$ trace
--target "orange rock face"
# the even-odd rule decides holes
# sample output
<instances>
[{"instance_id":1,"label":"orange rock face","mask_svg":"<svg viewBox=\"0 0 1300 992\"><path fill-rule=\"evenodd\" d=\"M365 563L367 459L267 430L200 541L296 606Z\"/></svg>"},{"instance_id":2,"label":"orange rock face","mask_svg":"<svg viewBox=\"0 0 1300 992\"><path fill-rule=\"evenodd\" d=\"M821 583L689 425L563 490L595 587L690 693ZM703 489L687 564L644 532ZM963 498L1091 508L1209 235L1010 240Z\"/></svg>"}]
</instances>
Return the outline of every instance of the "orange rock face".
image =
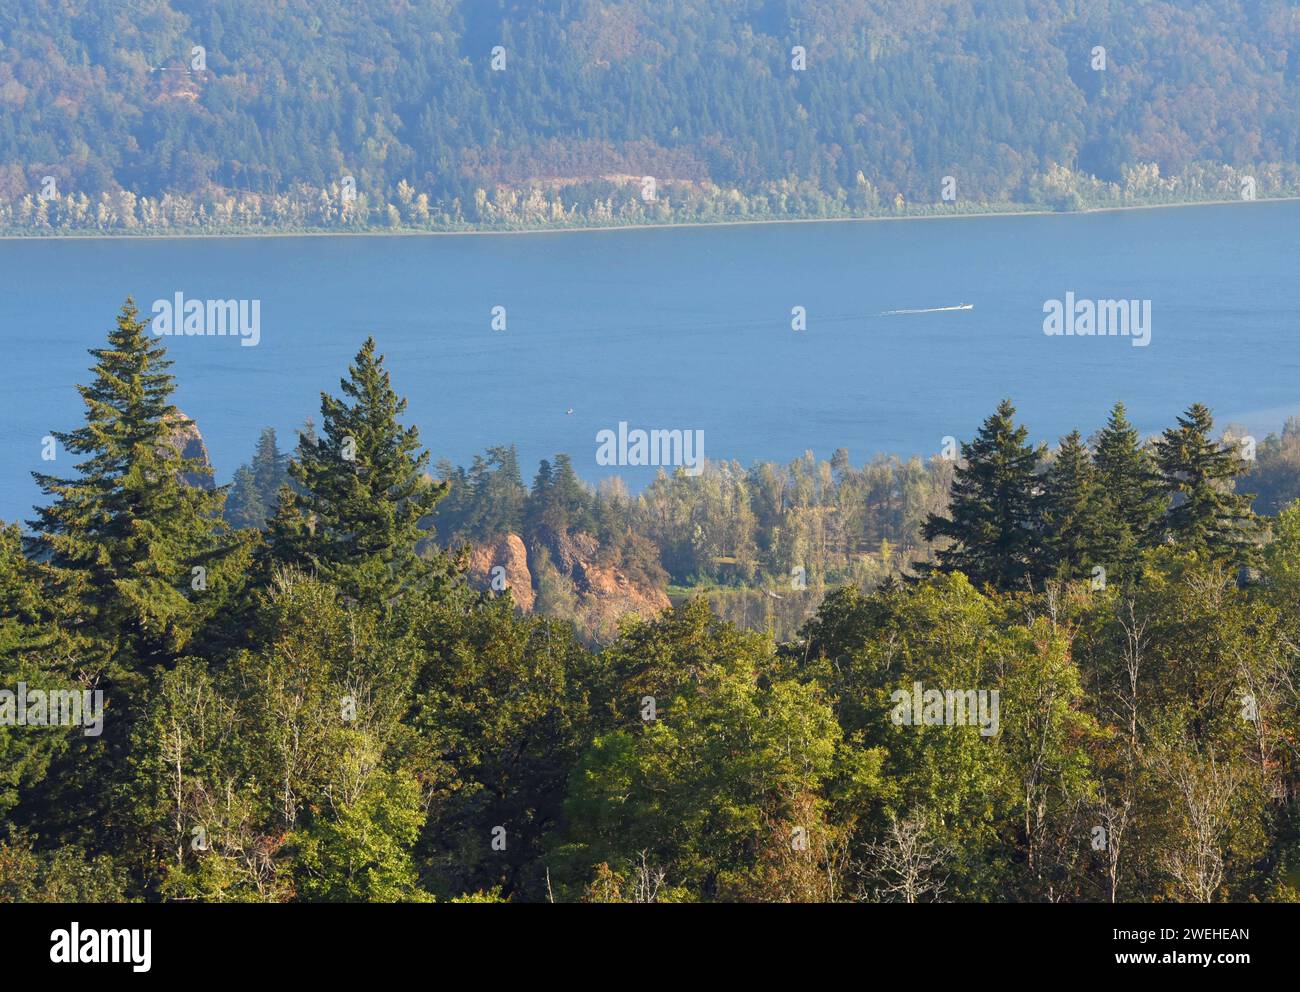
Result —
<instances>
[{"instance_id":1,"label":"orange rock face","mask_svg":"<svg viewBox=\"0 0 1300 992\"><path fill-rule=\"evenodd\" d=\"M549 538L545 548L560 574L571 584L576 595L580 626L589 633L603 638L615 634L620 619L629 613L651 618L672 605L664 589L633 582L621 569L599 563L600 544L592 535L577 532ZM517 605L525 612L531 612L537 603L529 562L529 550L518 535L509 533L471 549L468 572L470 583L480 589L510 590Z\"/></svg>"},{"instance_id":2,"label":"orange rock face","mask_svg":"<svg viewBox=\"0 0 1300 992\"><path fill-rule=\"evenodd\" d=\"M469 577L472 584L478 588L491 589L501 592L508 588L518 606L525 612L531 612L536 601L528 564L527 550L521 538L511 533L503 535L492 544L472 548L469 564Z\"/></svg>"}]
</instances>

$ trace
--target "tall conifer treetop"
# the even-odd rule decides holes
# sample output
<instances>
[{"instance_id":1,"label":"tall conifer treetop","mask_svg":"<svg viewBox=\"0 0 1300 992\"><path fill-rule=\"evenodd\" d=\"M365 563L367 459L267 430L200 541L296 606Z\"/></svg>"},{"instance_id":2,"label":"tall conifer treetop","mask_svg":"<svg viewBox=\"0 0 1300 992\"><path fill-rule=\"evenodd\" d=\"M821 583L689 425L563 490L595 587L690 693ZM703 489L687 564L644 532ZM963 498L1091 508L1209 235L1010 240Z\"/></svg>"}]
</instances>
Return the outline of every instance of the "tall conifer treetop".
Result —
<instances>
[{"instance_id":1,"label":"tall conifer treetop","mask_svg":"<svg viewBox=\"0 0 1300 992\"><path fill-rule=\"evenodd\" d=\"M408 403L394 391L373 337L367 339L341 383L342 399L322 392L320 436L314 440L304 436L289 474L302 494L272 525L277 535L298 534L306 560L350 596L359 599L389 599L408 585L422 569L416 546L428 533L419 526L447 491L447 483L435 482L425 471L430 456L421 447L417 428L403 426L399 420ZM301 516L302 522L296 525L285 516Z\"/></svg>"},{"instance_id":2,"label":"tall conifer treetop","mask_svg":"<svg viewBox=\"0 0 1300 992\"><path fill-rule=\"evenodd\" d=\"M1243 563L1252 559L1259 523L1251 508L1253 495L1235 493L1235 478L1246 471L1247 466L1237 452L1212 438L1213 419L1208 408L1197 402L1179 417L1177 427L1166 429L1156 445L1156 458L1160 479L1172 502L1165 521L1165 531L1168 537L1187 547L1203 551L1215 558Z\"/></svg>"},{"instance_id":3,"label":"tall conifer treetop","mask_svg":"<svg viewBox=\"0 0 1300 992\"><path fill-rule=\"evenodd\" d=\"M1108 550L1105 563L1110 575L1131 578L1140 570L1139 560L1142 550L1160 543L1163 516L1170 500L1162 489L1151 454L1141 441L1138 430L1128 421L1125 405L1118 401L1110 412L1107 423L1095 437L1094 462L1101 501L1101 531Z\"/></svg>"},{"instance_id":4,"label":"tall conifer treetop","mask_svg":"<svg viewBox=\"0 0 1300 992\"><path fill-rule=\"evenodd\" d=\"M1093 567L1109 568L1110 543L1105 530L1105 505L1092 460L1077 429L1065 437L1044 478L1043 548L1052 571L1061 578L1082 578L1090 575Z\"/></svg>"},{"instance_id":5,"label":"tall conifer treetop","mask_svg":"<svg viewBox=\"0 0 1300 992\"><path fill-rule=\"evenodd\" d=\"M1040 512L1040 485L1036 475L1040 454L1027 440L1027 428L1015 425L1015 410L1010 400L1002 400L994 414L985 420L974 440L961 445L963 463L956 468L948 517L930 514L922 529L927 541L946 536L953 543L936 554L941 571L962 571L977 586L987 583L1002 589L1021 587L1035 576L1035 532Z\"/></svg>"},{"instance_id":6,"label":"tall conifer treetop","mask_svg":"<svg viewBox=\"0 0 1300 992\"><path fill-rule=\"evenodd\" d=\"M53 502L36 510L34 552L47 559L65 587L79 599L85 622L111 642L137 636L154 646L183 644L196 621L191 608L192 568L210 563L224 492L186 484L185 478L209 478L212 472L203 462L184 458L168 440L182 417L171 402L174 385L164 347L139 318L134 302L128 297L104 348L91 349L93 381L78 388L85 406L86 424L72 431L53 433L63 449L78 459L71 477L34 472L35 481Z\"/></svg>"}]
</instances>

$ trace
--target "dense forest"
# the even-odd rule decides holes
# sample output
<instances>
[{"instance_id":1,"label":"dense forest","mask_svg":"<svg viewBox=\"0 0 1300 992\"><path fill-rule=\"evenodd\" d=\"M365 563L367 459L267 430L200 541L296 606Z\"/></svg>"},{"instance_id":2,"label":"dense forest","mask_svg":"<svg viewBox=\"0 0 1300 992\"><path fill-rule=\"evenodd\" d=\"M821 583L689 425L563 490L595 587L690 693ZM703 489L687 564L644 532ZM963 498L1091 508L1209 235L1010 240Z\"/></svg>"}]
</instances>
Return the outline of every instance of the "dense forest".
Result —
<instances>
[{"instance_id":1,"label":"dense forest","mask_svg":"<svg viewBox=\"0 0 1300 992\"><path fill-rule=\"evenodd\" d=\"M232 487L213 486L208 467L181 445L166 352L128 301L89 370L82 423L64 431L34 519L0 529L0 899L231 901L1294 901L1300 897L1297 647L1300 642L1300 502L1260 516L1238 484L1252 464L1237 438L1214 439L1210 411L1195 403L1158 437L1144 442L1118 405L1090 440L1071 433L1051 453L1032 446L1006 400L945 465L799 466L704 474L680 492L672 478L637 499L583 487L564 458L544 465L527 491L508 447L438 479L374 341L369 339L287 457L269 434ZM795 520L845 515L827 562L856 542L915 537L917 555L885 576L827 572L825 594L794 636L780 641L717 616L702 596L624 623L612 639L593 647L569 620L518 609L514 588L472 585L462 539L512 529L550 544L588 532L638 576L781 573L791 560L777 516ZM672 503L721 506L745 527L684 547ZM1269 441L1271 500L1281 500L1295 429ZM82 721L55 721L54 699L87 699ZM670 515L662 548L650 524L656 505ZM836 498L842 514L811 513Z\"/></svg>"},{"instance_id":2,"label":"dense forest","mask_svg":"<svg viewBox=\"0 0 1300 992\"><path fill-rule=\"evenodd\" d=\"M271 5L243 0L144 0L122 5L13 0L0 7L0 229L13 233L504 228L903 214L1034 207L1053 209L1300 194L1300 12L1283 0L1114 3L1109 0L807 0L671 0L465 0L418 4L293 0Z\"/></svg>"}]
</instances>

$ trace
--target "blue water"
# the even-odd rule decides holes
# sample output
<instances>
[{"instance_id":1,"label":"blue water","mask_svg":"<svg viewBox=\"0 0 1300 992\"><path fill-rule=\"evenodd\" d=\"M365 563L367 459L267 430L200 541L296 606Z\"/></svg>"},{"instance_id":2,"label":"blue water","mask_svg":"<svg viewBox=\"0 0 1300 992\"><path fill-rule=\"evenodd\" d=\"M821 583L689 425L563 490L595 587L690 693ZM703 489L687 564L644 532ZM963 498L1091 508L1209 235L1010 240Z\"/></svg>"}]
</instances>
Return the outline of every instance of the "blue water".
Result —
<instances>
[{"instance_id":1,"label":"blue water","mask_svg":"<svg viewBox=\"0 0 1300 992\"><path fill-rule=\"evenodd\" d=\"M463 463L491 444L517 442L526 476L540 458L566 451L589 480L612 472L596 464L596 432L625 420L634 427L701 430L711 459L793 459L808 449L825 458L842 445L859 462L878 452L934 454L945 435L967 438L1004 395L1014 399L1035 440L1053 441L1073 427L1095 430L1117 398L1146 432L1161 429L1192 401L1209 403L1221 424L1234 421L1262 435L1300 410L1300 203L1253 204L1090 215L672 229L503 236L125 240L20 240L0 242L0 387L0 519L25 519L38 495L28 472L71 467L65 452L52 467L40 459L42 436L80 423L78 384L128 292L147 310L158 297L261 299L261 345L243 348L235 337L170 338L179 407L198 422L222 482L249 456L260 427L274 425L285 438L319 407L319 390L332 390L364 337L373 332L433 456ZM1041 328L1045 300L1078 297L1151 299L1152 344L1138 349L1126 338L1047 337ZM881 316L885 311L965 304L974 310ZM654 469L618 469L634 488L650 479ZM791 307L807 308L808 330L791 330ZM507 330L490 329L492 307L506 307Z\"/></svg>"}]
</instances>

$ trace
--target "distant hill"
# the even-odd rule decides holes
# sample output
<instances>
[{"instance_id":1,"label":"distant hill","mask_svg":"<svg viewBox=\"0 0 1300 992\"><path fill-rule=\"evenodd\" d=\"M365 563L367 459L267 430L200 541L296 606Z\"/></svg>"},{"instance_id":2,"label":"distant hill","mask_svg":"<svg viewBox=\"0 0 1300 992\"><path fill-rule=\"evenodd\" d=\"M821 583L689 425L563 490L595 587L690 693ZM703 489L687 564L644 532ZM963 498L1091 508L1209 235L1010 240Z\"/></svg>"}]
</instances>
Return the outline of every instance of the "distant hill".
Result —
<instances>
[{"instance_id":1,"label":"distant hill","mask_svg":"<svg viewBox=\"0 0 1300 992\"><path fill-rule=\"evenodd\" d=\"M1108 0L628 0L480 0L409 3L398 0L135 0L131 3L10 0L0 7L0 208L0 226L375 225L538 224L611 220L711 219L724 215L814 216L941 204L943 176L954 177L957 202L1042 204L1069 209L1109 196L1234 196L1246 176L1255 178L1260 196L1300 189L1300 10L1279 0L1121 3ZM641 177L657 180L646 196Z\"/></svg>"}]
</instances>

